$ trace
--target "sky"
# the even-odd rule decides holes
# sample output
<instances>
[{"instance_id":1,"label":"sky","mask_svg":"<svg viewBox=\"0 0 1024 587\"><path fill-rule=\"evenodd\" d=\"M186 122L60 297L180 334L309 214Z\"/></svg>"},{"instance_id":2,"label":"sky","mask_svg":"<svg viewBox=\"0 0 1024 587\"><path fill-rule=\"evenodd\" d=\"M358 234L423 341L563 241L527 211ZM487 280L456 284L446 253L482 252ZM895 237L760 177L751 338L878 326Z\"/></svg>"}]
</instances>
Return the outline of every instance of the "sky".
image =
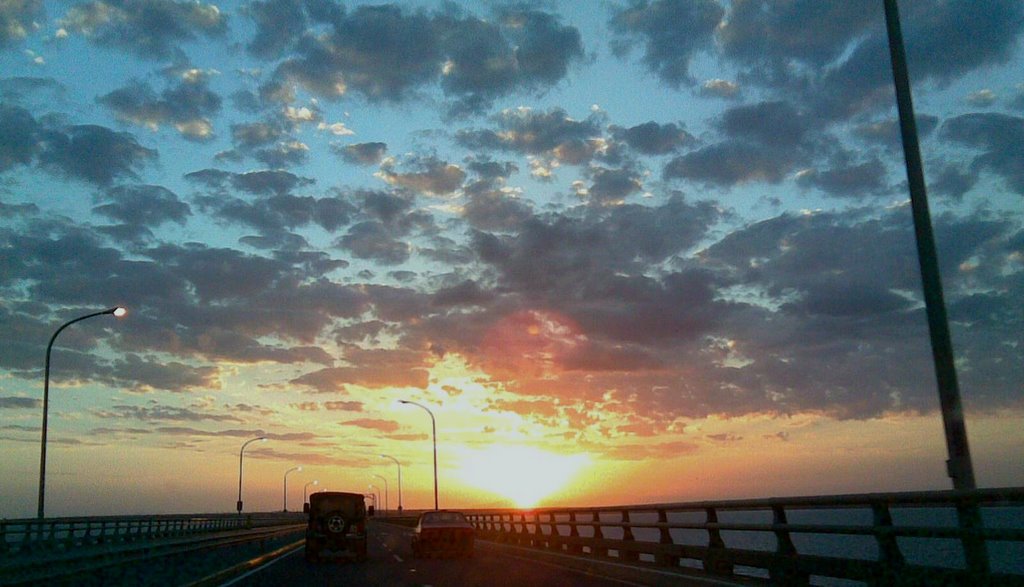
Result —
<instances>
[{"instance_id":1,"label":"sky","mask_svg":"<svg viewBox=\"0 0 1024 587\"><path fill-rule=\"evenodd\" d=\"M46 515L226 512L235 509L240 448L248 439L243 468L245 511L298 509L304 490L378 491L397 507L399 463L406 509L433 505L432 418L435 422L441 507L600 505L951 488L922 293L881 1L665 0L502 2L415 2L98 0L75 2L0 0L0 518L31 517L37 505L45 345L61 323L120 304L128 315L92 317L63 330L52 349ZM1024 4L1016 0L915 0L900 7L928 192L969 440L979 487L1024 486Z\"/></svg>"}]
</instances>

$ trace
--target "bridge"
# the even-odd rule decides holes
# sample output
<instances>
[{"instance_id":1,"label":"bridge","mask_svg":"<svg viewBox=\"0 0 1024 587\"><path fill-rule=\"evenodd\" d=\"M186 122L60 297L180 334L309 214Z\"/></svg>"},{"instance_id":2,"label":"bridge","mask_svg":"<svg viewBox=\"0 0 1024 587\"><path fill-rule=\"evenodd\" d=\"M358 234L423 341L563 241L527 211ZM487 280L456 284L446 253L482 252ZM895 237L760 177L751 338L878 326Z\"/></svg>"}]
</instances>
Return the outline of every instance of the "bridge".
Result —
<instances>
[{"instance_id":1,"label":"bridge","mask_svg":"<svg viewBox=\"0 0 1024 587\"><path fill-rule=\"evenodd\" d=\"M273 513L0 520L0 585L56 584L260 585L732 585L766 584L789 585L1024 585L1024 487L1011 488L760 499L597 507L484 510L464 511L477 529L477 555L471 559L414 560L410 545L415 516L375 516L369 525L369 560L364 563L307 563L301 555L305 520L301 513Z\"/></svg>"}]
</instances>

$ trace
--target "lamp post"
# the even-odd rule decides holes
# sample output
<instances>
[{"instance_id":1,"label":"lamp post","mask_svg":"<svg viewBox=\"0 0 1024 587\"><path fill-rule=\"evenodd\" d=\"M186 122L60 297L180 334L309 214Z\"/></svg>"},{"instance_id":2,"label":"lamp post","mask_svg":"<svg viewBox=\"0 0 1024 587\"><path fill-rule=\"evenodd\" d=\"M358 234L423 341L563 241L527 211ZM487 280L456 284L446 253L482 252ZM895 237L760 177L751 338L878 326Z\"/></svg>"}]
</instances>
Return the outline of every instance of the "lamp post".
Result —
<instances>
[{"instance_id":1,"label":"lamp post","mask_svg":"<svg viewBox=\"0 0 1024 587\"><path fill-rule=\"evenodd\" d=\"M438 503L438 490L437 467L437 454L436 431L436 422L433 413L425 406L416 402L408 400L399 400L400 403L414 405L419 407L426 411L430 416L432 425L433 447L434 484L434 492L435 510L439 510Z\"/></svg>"},{"instance_id":2,"label":"lamp post","mask_svg":"<svg viewBox=\"0 0 1024 587\"><path fill-rule=\"evenodd\" d=\"M308 502L307 491L308 487L311 485L318 485L318 480L313 480L315 481L308 482L304 485L303 492L303 500L304 504Z\"/></svg>"},{"instance_id":3,"label":"lamp post","mask_svg":"<svg viewBox=\"0 0 1024 587\"><path fill-rule=\"evenodd\" d=\"M385 490L384 494L385 498L385 506L384 513L386 517L389 510L389 491L388 482L386 478L378 474L372 475L380 479L384 482L385 486Z\"/></svg>"},{"instance_id":4,"label":"lamp post","mask_svg":"<svg viewBox=\"0 0 1024 587\"><path fill-rule=\"evenodd\" d=\"M297 466L287 470L284 475L283 506L283 512L287 513L287 475L295 471L302 471L302 466Z\"/></svg>"},{"instance_id":5,"label":"lamp post","mask_svg":"<svg viewBox=\"0 0 1024 587\"><path fill-rule=\"evenodd\" d=\"M908 183L925 307L947 450L947 475L952 479L953 490L968 491L977 489L962 407L953 351L941 280L939 262L933 233L913 106L912 95L897 1L884 0L885 19ZM985 540L975 537L963 541L967 567L974 576L988 577L989 563ZM960 527L972 530L981 528L983 524L980 509L976 504L965 503L956 507Z\"/></svg>"},{"instance_id":6,"label":"lamp post","mask_svg":"<svg viewBox=\"0 0 1024 587\"><path fill-rule=\"evenodd\" d=\"M382 454L381 457L392 460L397 466L398 470L398 512L400 516L403 512L402 497L401 464L395 457L387 455Z\"/></svg>"},{"instance_id":7,"label":"lamp post","mask_svg":"<svg viewBox=\"0 0 1024 587\"><path fill-rule=\"evenodd\" d=\"M37 518L44 519L45 497L45 480L48 410L48 397L50 362L52 347L58 335L66 328L72 324L93 317L109 314L119 318L127 314L127 310L123 307L118 306L78 317L62 324L54 333L48 343L45 357L44 378L44 390L42 424L41 431L41 446L37 511Z\"/></svg>"},{"instance_id":8,"label":"lamp post","mask_svg":"<svg viewBox=\"0 0 1024 587\"><path fill-rule=\"evenodd\" d=\"M370 483L369 487L371 490L375 490L374 495L374 499L375 509L379 509L379 495L380 489L374 485Z\"/></svg>"},{"instance_id":9,"label":"lamp post","mask_svg":"<svg viewBox=\"0 0 1024 587\"><path fill-rule=\"evenodd\" d=\"M239 473L238 496L238 500L236 506L238 514L241 514L243 508L242 493L242 475L243 457L245 449L250 443L258 441L264 442L268 439L265 437L257 437L244 442L240 450L239 459Z\"/></svg>"}]
</instances>

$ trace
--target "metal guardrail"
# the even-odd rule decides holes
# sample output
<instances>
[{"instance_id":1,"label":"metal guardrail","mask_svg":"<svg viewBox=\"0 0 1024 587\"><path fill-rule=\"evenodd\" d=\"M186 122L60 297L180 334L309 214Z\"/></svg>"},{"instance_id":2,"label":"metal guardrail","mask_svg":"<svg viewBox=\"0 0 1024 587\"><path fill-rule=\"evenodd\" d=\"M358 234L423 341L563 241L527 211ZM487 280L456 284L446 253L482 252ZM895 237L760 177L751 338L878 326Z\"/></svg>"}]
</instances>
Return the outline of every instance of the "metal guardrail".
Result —
<instances>
[{"instance_id":1,"label":"metal guardrail","mask_svg":"<svg viewBox=\"0 0 1024 587\"><path fill-rule=\"evenodd\" d=\"M60 582L76 576L126 567L148 561L254 542L262 542L303 530L303 514L272 514L234 514L96 517L10 520L0 520L0 585Z\"/></svg>"},{"instance_id":2,"label":"metal guardrail","mask_svg":"<svg viewBox=\"0 0 1024 587\"><path fill-rule=\"evenodd\" d=\"M213 532L273 525L305 520L302 514L267 513L246 515L230 514L80 517L36 519L0 519L0 563L9 557L60 552L70 552L83 547L118 544L195 535Z\"/></svg>"},{"instance_id":3,"label":"metal guardrail","mask_svg":"<svg viewBox=\"0 0 1024 587\"><path fill-rule=\"evenodd\" d=\"M995 489L780 498L585 508L543 508L531 510L478 510L465 512L478 531L478 538L563 553L656 568L698 567L711 574L726 577L748 576L786 585L807 585L813 576L849 580L875 585L1024 585L1024 488Z\"/></svg>"}]
</instances>

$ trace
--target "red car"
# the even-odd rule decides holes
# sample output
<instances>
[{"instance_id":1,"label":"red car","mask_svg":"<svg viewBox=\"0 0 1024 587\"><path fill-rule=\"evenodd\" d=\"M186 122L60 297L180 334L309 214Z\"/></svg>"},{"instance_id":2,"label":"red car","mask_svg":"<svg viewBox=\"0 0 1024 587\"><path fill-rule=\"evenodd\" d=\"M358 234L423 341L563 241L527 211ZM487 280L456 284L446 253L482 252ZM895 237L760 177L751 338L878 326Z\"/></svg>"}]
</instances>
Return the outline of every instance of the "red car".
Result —
<instances>
[{"instance_id":1,"label":"red car","mask_svg":"<svg viewBox=\"0 0 1024 587\"><path fill-rule=\"evenodd\" d=\"M442 510L422 513L417 523L412 540L412 548L414 557L449 556L460 556L471 557L474 551L475 529L462 513Z\"/></svg>"}]
</instances>

